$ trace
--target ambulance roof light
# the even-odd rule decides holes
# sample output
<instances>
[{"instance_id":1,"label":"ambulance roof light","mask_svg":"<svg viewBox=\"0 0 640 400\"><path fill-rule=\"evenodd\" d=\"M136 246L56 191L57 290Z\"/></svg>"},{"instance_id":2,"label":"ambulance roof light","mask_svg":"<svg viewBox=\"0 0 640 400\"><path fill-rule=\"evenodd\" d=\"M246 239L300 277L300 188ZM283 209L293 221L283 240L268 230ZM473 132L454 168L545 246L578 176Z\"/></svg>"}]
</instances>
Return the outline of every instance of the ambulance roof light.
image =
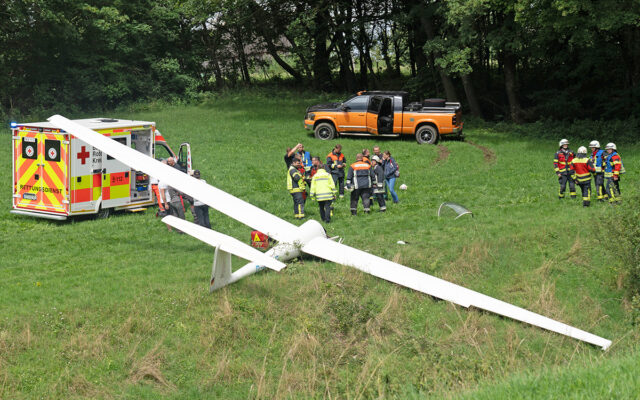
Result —
<instances>
[{"instance_id":1,"label":"ambulance roof light","mask_svg":"<svg viewBox=\"0 0 640 400\"><path fill-rule=\"evenodd\" d=\"M17 122L13 121L10 122L10 127L13 129L17 127L18 126Z\"/></svg>"}]
</instances>

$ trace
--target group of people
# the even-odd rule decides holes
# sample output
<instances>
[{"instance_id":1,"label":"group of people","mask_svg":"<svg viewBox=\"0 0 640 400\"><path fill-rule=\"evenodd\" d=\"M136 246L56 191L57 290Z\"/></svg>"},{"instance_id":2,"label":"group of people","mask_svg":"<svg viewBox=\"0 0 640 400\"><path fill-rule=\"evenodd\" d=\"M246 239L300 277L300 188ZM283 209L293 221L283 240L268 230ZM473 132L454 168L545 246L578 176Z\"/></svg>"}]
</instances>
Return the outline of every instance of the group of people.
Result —
<instances>
[{"instance_id":1,"label":"group of people","mask_svg":"<svg viewBox=\"0 0 640 400\"><path fill-rule=\"evenodd\" d=\"M159 210L157 215L171 215L185 220L185 201L189 204L189 208L194 218L194 223L210 229L209 208L206 204L179 191L156 178L151 177L151 186L157 200ZM172 156L161 162L177 169L184 173L187 173L176 162ZM194 170L192 176L197 179L201 180L201 175L199 170ZM171 227L168 227L171 232Z\"/></svg>"},{"instance_id":2,"label":"group of people","mask_svg":"<svg viewBox=\"0 0 640 400\"><path fill-rule=\"evenodd\" d=\"M333 214L333 202L337 196L344 198L345 189L350 192L350 209L352 215L357 215L358 204L361 199L364 212L369 214L373 199L377 200L380 212L386 212L387 189L394 203L400 202L394 189L396 179L399 175L399 166L389 151L381 152L380 146L373 146L373 156L368 149L363 149L361 153L356 154L355 162L349 165L342 151L342 146L338 143L327 156L324 163L319 156L311 156L300 142L295 147L287 149L284 159L288 169L287 178L287 188L293 199L294 216L297 220L305 217L304 209L307 196L314 200L318 201L321 219L325 222L330 222Z\"/></svg>"},{"instance_id":3,"label":"group of people","mask_svg":"<svg viewBox=\"0 0 640 400\"><path fill-rule=\"evenodd\" d=\"M602 151L599 141L594 140L589 143L591 154L587 155L587 148L583 146L579 147L576 155L569 148L569 142L566 138L559 141L559 150L555 153L554 164L555 172L559 180L559 199L564 199L567 184L568 182L571 198L576 198L576 182L582 191L583 207L590 207L591 193L591 181L593 175L598 200L604 203L607 199L610 203L614 204L620 201L620 178L624 170L621 158L617 151L616 143L608 143Z\"/></svg>"}]
</instances>

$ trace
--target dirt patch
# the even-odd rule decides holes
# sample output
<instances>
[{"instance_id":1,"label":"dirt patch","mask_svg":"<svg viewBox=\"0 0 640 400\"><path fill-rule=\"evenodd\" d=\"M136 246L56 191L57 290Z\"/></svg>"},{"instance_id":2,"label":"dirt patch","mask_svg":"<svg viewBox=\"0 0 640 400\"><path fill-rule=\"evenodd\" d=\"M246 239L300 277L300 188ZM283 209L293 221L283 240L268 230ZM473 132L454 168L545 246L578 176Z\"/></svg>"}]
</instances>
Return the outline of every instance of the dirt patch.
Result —
<instances>
[{"instance_id":1,"label":"dirt patch","mask_svg":"<svg viewBox=\"0 0 640 400\"><path fill-rule=\"evenodd\" d=\"M448 148L442 145L437 145L438 153L438 154L437 158L433 161L433 165L439 164L445 162L448 158L450 154L450 152Z\"/></svg>"},{"instance_id":2,"label":"dirt patch","mask_svg":"<svg viewBox=\"0 0 640 400\"><path fill-rule=\"evenodd\" d=\"M164 361L164 354L162 350L160 350L160 344L157 344L153 349L148 352L145 356L138 360L134 360L129 376L131 382L135 384L139 382L151 383L169 390L175 390L176 387L170 382L166 380L161 371Z\"/></svg>"},{"instance_id":3,"label":"dirt patch","mask_svg":"<svg viewBox=\"0 0 640 400\"><path fill-rule=\"evenodd\" d=\"M494 152L490 149L484 146L479 145L473 142L467 140L466 142L471 145L475 147L480 149L483 153L484 159L486 163L491 164L495 163L497 159L497 157Z\"/></svg>"}]
</instances>

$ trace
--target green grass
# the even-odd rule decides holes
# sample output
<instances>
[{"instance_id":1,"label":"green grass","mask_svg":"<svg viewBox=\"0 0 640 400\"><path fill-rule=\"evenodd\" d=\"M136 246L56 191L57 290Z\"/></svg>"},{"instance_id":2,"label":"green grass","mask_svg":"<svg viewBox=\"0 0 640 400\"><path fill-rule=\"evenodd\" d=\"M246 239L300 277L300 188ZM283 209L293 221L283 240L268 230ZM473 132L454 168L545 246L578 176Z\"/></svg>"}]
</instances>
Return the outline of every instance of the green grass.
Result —
<instances>
[{"instance_id":1,"label":"green grass","mask_svg":"<svg viewBox=\"0 0 640 400\"><path fill-rule=\"evenodd\" d=\"M467 310L376 279L349 268L312 259L296 260L280 273L263 272L210 295L207 287L214 250L193 238L172 234L154 217L155 210L134 214L119 214L104 220L86 219L61 223L11 215L11 135L0 134L0 307L0 398L322 398L495 397L537 397L534 387L544 386L543 396L553 397L555 385L581 379L591 385L583 397L597 398L618 373L630 369L639 375L635 346L640 334L629 320L619 283L616 252L599 244L600 221L614 220L616 211L604 203L582 208L579 200L559 200L551 162L558 140L537 140L479 126L466 126L468 140L491 151L496 157L486 160L481 149L467 142L447 141L441 143L450 155L436 164L441 151L435 146L419 146L412 140L339 139L350 162L358 150L378 144L392 152L402 168L398 184L407 183L408 191L399 191L400 201L386 212L350 218L347 199L340 201L327 234L342 236L346 243L614 340L609 352L561 336L477 310ZM214 98L195 106L139 106L114 113L114 117L155 121L174 149L184 140L191 142L195 165L209 183L294 223L291 198L286 192L284 149L302 140L311 152L325 157L336 142L317 142L301 126L306 106L325 100L308 94L243 92ZM627 171L621 183L624 198L638 198L639 144L619 148ZM212 210L212 227L248 243L250 229ZM475 217L436 217L437 208L443 201L459 202L473 211ZM319 220L317 204L308 203L307 216ZM609 371L599 380L599 365ZM620 385L626 381L616 377L611 384Z\"/></svg>"}]
</instances>

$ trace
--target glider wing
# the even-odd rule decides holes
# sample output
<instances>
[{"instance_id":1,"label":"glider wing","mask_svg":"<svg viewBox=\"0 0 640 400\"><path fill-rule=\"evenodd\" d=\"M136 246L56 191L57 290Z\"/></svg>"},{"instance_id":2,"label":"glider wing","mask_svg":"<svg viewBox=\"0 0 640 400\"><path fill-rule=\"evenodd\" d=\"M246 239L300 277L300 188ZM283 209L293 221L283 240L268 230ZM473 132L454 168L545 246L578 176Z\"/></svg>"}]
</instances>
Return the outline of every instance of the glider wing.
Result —
<instances>
[{"instance_id":1,"label":"glider wing","mask_svg":"<svg viewBox=\"0 0 640 400\"><path fill-rule=\"evenodd\" d=\"M432 296L441 299L449 301L467 308L471 306L488 311L564 335L599 346L605 350L611 345L611 341L576 328L510 304L446 281L354 248L333 241L325 238L315 238L302 247L303 252L337 263L355 268L361 271L397 284Z\"/></svg>"},{"instance_id":2,"label":"glider wing","mask_svg":"<svg viewBox=\"0 0 640 400\"><path fill-rule=\"evenodd\" d=\"M48 119L51 123L78 138L84 142L103 151L129 167L155 177L164 182L168 185L199 200L213 208L246 225L260 231L277 240L287 242L293 242L296 238L291 236L298 227L251 204L156 160L150 157L144 156L139 152L59 115L54 115Z\"/></svg>"}]
</instances>

